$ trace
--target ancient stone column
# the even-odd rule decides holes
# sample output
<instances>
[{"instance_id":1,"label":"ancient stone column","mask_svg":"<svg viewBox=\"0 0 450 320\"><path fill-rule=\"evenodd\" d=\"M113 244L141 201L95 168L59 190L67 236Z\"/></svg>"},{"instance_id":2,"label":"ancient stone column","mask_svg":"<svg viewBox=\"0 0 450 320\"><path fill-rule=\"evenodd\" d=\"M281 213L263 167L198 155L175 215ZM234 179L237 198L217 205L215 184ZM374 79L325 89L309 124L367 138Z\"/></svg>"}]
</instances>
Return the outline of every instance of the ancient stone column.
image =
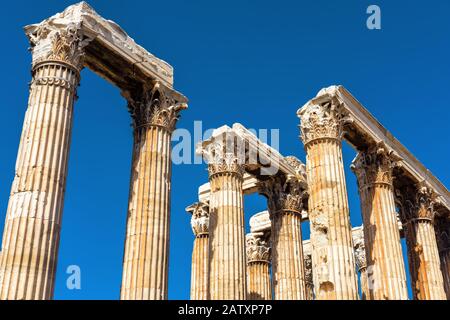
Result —
<instances>
[{"instance_id":1,"label":"ancient stone column","mask_svg":"<svg viewBox=\"0 0 450 320\"><path fill-rule=\"evenodd\" d=\"M365 245L367 256L367 267L371 277L368 300L403 300L408 299L406 283L406 277L399 232L394 195L392 170L400 159L381 144L372 146L367 150L359 153L353 162L352 169L357 177L361 202L361 209L364 223Z\"/></svg>"},{"instance_id":2,"label":"ancient stone column","mask_svg":"<svg viewBox=\"0 0 450 320\"><path fill-rule=\"evenodd\" d=\"M272 295L270 273L270 251L269 238L263 233L251 233L246 235L247 274L247 300L272 300Z\"/></svg>"},{"instance_id":3,"label":"ancient stone column","mask_svg":"<svg viewBox=\"0 0 450 320\"><path fill-rule=\"evenodd\" d=\"M156 300L167 299L170 214L171 171L171 137L181 110L187 108L186 104L175 97L173 91L157 82L142 88L137 88L135 92L123 93L129 103L129 108L133 119L134 137L133 155L124 257L123 262L123 274L121 292L121 300Z\"/></svg>"},{"instance_id":4,"label":"ancient stone column","mask_svg":"<svg viewBox=\"0 0 450 320\"><path fill-rule=\"evenodd\" d=\"M438 243L439 253L440 259L441 271L443 276L445 292L446 292L447 300L450 300L450 220L443 217L438 219L437 218L435 225L436 225L435 230Z\"/></svg>"},{"instance_id":5,"label":"ancient stone column","mask_svg":"<svg viewBox=\"0 0 450 320\"><path fill-rule=\"evenodd\" d=\"M203 142L202 152L208 163L209 180L211 188L210 201L210 264L209 275L211 300L246 300L246 284L245 232L244 227L243 194L242 188L244 169L244 161L239 150L240 143L230 130L214 137L209 141Z\"/></svg>"},{"instance_id":6,"label":"ancient stone column","mask_svg":"<svg viewBox=\"0 0 450 320\"><path fill-rule=\"evenodd\" d=\"M369 290L369 281L367 271L367 266L366 253L365 249L363 228L353 229L352 235L353 237L355 257L357 267L360 274L360 279L361 299L366 301L370 297Z\"/></svg>"},{"instance_id":7,"label":"ancient stone column","mask_svg":"<svg viewBox=\"0 0 450 320\"><path fill-rule=\"evenodd\" d=\"M306 240L308 241L303 241L303 249L304 259L305 275L306 295L306 299L309 300L314 300L314 285L313 280L312 259L312 250L310 240Z\"/></svg>"},{"instance_id":8,"label":"ancient stone column","mask_svg":"<svg viewBox=\"0 0 450 320\"><path fill-rule=\"evenodd\" d=\"M272 267L274 294L274 300L306 300L306 288L301 226L301 222L303 206L303 202L306 195L306 191L300 182L299 177L285 177L281 176L269 179L259 185L260 192L268 198L268 203L269 211L272 222L271 242L272 244Z\"/></svg>"},{"instance_id":9,"label":"ancient stone column","mask_svg":"<svg viewBox=\"0 0 450 320\"><path fill-rule=\"evenodd\" d=\"M16 164L16 168L7 211L2 244L2 257L0 263L0 274L4 275L0 290L0 299L51 299L53 294L62 216L73 115L73 107L79 82L80 71L83 66L83 37L77 25L70 25L59 30L51 26L42 25L28 30L33 54L32 78L28 106L25 117Z\"/></svg>"},{"instance_id":10,"label":"ancient stone column","mask_svg":"<svg viewBox=\"0 0 450 320\"><path fill-rule=\"evenodd\" d=\"M312 258L313 264L315 297L319 300L349 300L358 298L357 278L353 250L347 193L343 164L341 143L345 119L345 113L341 104L333 98L314 104L309 104L298 111L301 122L301 135L307 155L306 166L309 198L308 207L311 228Z\"/></svg>"},{"instance_id":11,"label":"ancient stone column","mask_svg":"<svg viewBox=\"0 0 450 320\"><path fill-rule=\"evenodd\" d=\"M401 193L402 203L401 212L405 230L405 235L408 251L408 258L414 299L419 300L445 300L447 299L444 287L444 281L441 269L439 254L434 227L434 206L435 196L430 188L425 185L418 185L414 187L408 186L398 192Z\"/></svg>"},{"instance_id":12,"label":"ancient stone column","mask_svg":"<svg viewBox=\"0 0 450 320\"><path fill-rule=\"evenodd\" d=\"M190 296L191 300L208 300L209 288L209 205L206 203L198 202L185 209L192 214L191 225L195 237L192 256L191 277L191 285Z\"/></svg>"}]
</instances>

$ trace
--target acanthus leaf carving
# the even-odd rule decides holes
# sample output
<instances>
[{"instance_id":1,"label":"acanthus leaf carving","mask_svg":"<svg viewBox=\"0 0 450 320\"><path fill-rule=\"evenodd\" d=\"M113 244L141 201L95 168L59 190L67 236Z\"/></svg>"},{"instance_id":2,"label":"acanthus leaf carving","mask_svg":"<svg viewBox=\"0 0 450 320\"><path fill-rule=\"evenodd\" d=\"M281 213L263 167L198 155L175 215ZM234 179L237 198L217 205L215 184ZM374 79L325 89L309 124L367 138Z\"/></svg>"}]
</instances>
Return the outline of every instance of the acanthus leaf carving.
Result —
<instances>
[{"instance_id":1,"label":"acanthus leaf carving","mask_svg":"<svg viewBox=\"0 0 450 320\"><path fill-rule=\"evenodd\" d=\"M150 89L145 86L134 95L127 94L125 95L128 100L128 106L133 122L133 128L138 129L144 127L155 126L162 127L172 133L175 128L176 124L179 119L181 110L187 109L187 105L184 101L180 101L172 95L171 89L165 87L157 81L156 81Z\"/></svg>"},{"instance_id":2,"label":"acanthus leaf carving","mask_svg":"<svg viewBox=\"0 0 450 320\"><path fill-rule=\"evenodd\" d=\"M414 185L405 185L400 189L395 189L396 202L399 207L401 221L405 224L418 220L422 220L433 221L436 215L435 206L438 200L438 196L426 182L421 182Z\"/></svg>"},{"instance_id":3,"label":"acanthus leaf carving","mask_svg":"<svg viewBox=\"0 0 450 320\"><path fill-rule=\"evenodd\" d=\"M393 180L393 169L400 164L401 158L396 153L391 150L383 143L371 145L367 150L359 152L355 159L353 161L351 167L352 171L356 174L358 186L362 189L375 184L384 184L392 186Z\"/></svg>"},{"instance_id":4,"label":"acanthus leaf carving","mask_svg":"<svg viewBox=\"0 0 450 320\"><path fill-rule=\"evenodd\" d=\"M309 105L299 112L299 116L301 120L300 128L301 134L301 138L305 146L314 140L326 138L338 140L341 140L344 133L344 125L352 120L341 103L335 98L331 98L324 102Z\"/></svg>"},{"instance_id":5,"label":"acanthus leaf carving","mask_svg":"<svg viewBox=\"0 0 450 320\"><path fill-rule=\"evenodd\" d=\"M209 234L209 204L205 202L198 202L186 208L186 211L192 214L191 221L191 225L194 235L198 237Z\"/></svg>"},{"instance_id":6,"label":"acanthus leaf carving","mask_svg":"<svg viewBox=\"0 0 450 320\"><path fill-rule=\"evenodd\" d=\"M28 33L31 46L31 50L33 53L33 64L36 65L42 62L49 61L56 61L65 63L72 66L79 71L83 68L85 48L92 39L84 35L81 27L81 23L70 23L65 26L61 27L50 22L45 22L37 26L33 31Z\"/></svg>"},{"instance_id":7,"label":"acanthus leaf carving","mask_svg":"<svg viewBox=\"0 0 450 320\"><path fill-rule=\"evenodd\" d=\"M303 182L303 180L299 180L296 176L282 176L276 176L264 181L259 181L258 184L259 193L267 197L269 212L272 215L279 212L288 212L302 214L303 206L305 197L307 197L307 191Z\"/></svg>"},{"instance_id":8,"label":"acanthus leaf carving","mask_svg":"<svg viewBox=\"0 0 450 320\"><path fill-rule=\"evenodd\" d=\"M270 245L269 241L266 236L262 233L251 233L246 235L246 247L247 263L256 262L265 262L270 263Z\"/></svg>"},{"instance_id":9,"label":"acanthus leaf carving","mask_svg":"<svg viewBox=\"0 0 450 320\"><path fill-rule=\"evenodd\" d=\"M245 171L245 150L243 147L243 141L237 138L231 133L226 132L221 135L214 138L207 146L203 147L198 151L202 154L208 165L209 177L220 174L233 174L242 179Z\"/></svg>"}]
</instances>

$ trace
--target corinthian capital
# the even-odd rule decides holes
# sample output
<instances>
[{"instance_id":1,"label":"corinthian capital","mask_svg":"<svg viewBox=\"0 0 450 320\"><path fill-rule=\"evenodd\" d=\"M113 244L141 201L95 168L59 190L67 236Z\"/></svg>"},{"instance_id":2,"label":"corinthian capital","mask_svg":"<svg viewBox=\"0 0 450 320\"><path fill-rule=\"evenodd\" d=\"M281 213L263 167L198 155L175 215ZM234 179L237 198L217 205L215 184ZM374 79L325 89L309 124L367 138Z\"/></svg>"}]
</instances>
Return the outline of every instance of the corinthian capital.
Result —
<instances>
[{"instance_id":1,"label":"corinthian capital","mask_svg":"<svg viewBox=\"0 0 450 320\"><path fill-rule=\"evenodd\" d=\"M246 245L247 263L256 262L265 262L270 263L270 247L269 242L266 236L262 233L251 233L246 235Z\"/></svg>"},{"instance_id":2,"label":"corinthian capital","mask_svg":"<svg viewBox=\"0 0 450 320\"><path fill-rule=\"evenodd\" d=\"M302 216L302 212L304 209L304 205L307 194L306 188L303 180L299 180L298 177L290 176L276 176L264 181L258 182L259 193L267 197L268 201L269 212L271 215L282 212L287 212L296 213Z\"/></svg>"},{"instance_id":3,"label":"corinthian capital","mask_svg":"<svg viewBox=\"0 0 450 320\"><path fill-rule=\"evenodd\" d=\"M224 126L213 131L213 135L210 139L202 142L198 147L196 153L202 155L208 165L209 176L211 177L222 174L232 174L237 176L242 179L244 174L246 157L244 140L235 134L233 130L227 126Z\"/></svg>"},{"instance_id":4,"label":"corinthian capital","mask_svg":"<svg viewBox=\"0 0 450 320\"><path fill-rule=\"evenodd\" d=\"M415 220L424 220L433 221L436 215L435 206L438 201L438 196L426 182L422 182L414 185L406 185L401 188L395 190L396 201L400 209L400 216L403 223L408 223Z\"/></svg>"},{"instance_id":5,"label":"corinthian capital","mask_svg":"<svg viewBox=\"0 0 450 320\"><path fill-rule=\"evenodd\" d=\"M83 68L84 49L91 39L85 36L81 28L81 23L72 23L62 26L56 24L50 20L37 25L27 26L26 32L30 42L33 56L33 65L35 66L41 62L52 61L63 62L73 67L79 71Z\"/></svg>"},{"instance_id":6,"label":"corinthian capital","mask_svg":"<svg viewBox=\"0 0 450 320\"><path fill-rule=\"evenodd\" d=\"M351 166L352 171L356 174L359 187L361 189L374 184L383 184L392 185L393 179L393 168L399 165L401 158L394 152L387 147L382 143L372 145L366 150L358 153Z\"/></svg>"},{"instance_id":7,"label":"corinthian capital","mask_svg":"<svg viewBox=\"0 0 450 320\"><path fill-rule=\"evenodd\" d=\"M179 94L156 81L152 85L141 88L132 93L124 92L123 95L128 101L128 106L133 122L133 127L136 129L144 127L148 127L155 126L163 128L171 132L175 129L176 124L180 116L180 111L187 109L186 99Z\"/></svg>"},{"instance_id":8,"label":"corinthian capital","mask_svg":"<svg viewBox=\"0 0 450 320\"><path fill-rule=\"evenodd\" d=\"M301 132L301 137L305 146L309 143L318 139L322 139L326 138L331 139L340 140L344 132L343 128L345 123L349 121L348 113L345 110L342 104L335 98L330 98L330 99L305 106L298 113L298 115L301 120L300 128Z\"/></svg>"},{"instance_id":9,"label":"corinthian capital","mask_svg":"<svg viewBox=\"0 0 450 320\"><path fill-rule=\"evenodd\" d=\"M194 235L198 237L209 234L209 204L204 202L198 202L186 208L186 211L192 214L191 225Z\"/></svg>"}]
</instances>

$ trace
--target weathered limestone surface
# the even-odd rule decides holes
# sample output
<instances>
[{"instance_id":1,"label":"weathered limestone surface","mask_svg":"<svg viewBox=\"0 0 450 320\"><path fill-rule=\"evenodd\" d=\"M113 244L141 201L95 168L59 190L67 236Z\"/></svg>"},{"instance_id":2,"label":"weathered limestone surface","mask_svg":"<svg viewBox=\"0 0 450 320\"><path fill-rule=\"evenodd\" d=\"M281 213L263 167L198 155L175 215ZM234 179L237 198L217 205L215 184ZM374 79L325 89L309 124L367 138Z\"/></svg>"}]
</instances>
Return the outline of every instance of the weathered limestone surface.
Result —
<instances>
[{"instance_id":1,"label":"weathered limestone surface","mask_svg":"<svg viewBox=\"0 0 450 320\"><path fill-rule=\"evenodd\" d=\"M312 259L312 251L310 239L309 240L303 241L303 250L304 260L305 274L306 296L306 300L314 300L314 285L313 280Z\"/></svg>"},{"instance_id":2,"label":"weathered limestone surface","mask_svg":"<svg viewBox=\"0 0 450 320\"><path fill-rule=\"evenodd\" d=\"M268 234L260 233L251 233L246 235L247 274L247 300L271 300L272 298L270 271L270 248L269 239L270 231Z\"/></svg>"},{"instance_id":3,"label":"weathered limestone surface","mask_svg":"<svg viewBox=\"0 0 450 320\"><path fill-rule=\"evenodd\" d=\"M402 204L401 210L402 218L405 223L405 234L408 250L408 258L414 299L421 300L446 300L446 296L443 275L441 269L439 253L434 227L434 216L435 218L434 206L436 197L430 188L424 184L420 184L414 187L408 186L398 192L399 197Z\"/></svg>"},{"instance_id":4,"label":"weathered limestone surface","mask_svg":"<svg viewBox=\"0 0 450 320\"><path fill-rule=\"evenodd\" d=\"M156 82L152 88L144 88L140 91L133 92L128 96L129 108L133 119L134 135L134 142L127 225L123 266L123 275L121 293L121 300L154 300L167 299L170 214L171 168L171 135L178 119L180 111L186 108L185 103L179 101L172 96L172 92Z\"/></svg>"},{"instance_id":5,"label":"weathered limestone surface","mask_svg":"<svg viewBox=\"0 0 450 320\"><path fill-rule=\"evenodd\" d=\"M450 220L443 218L441 218L436 221L436 235L438 243L439 253L441 265L441 271L443 276L444 284L445 291L447 296L447 300L450 300Z\"/></svg>"},{"instance_id":6,"label":"weathered limestone surface","mask_svg":"<svg viewBox=\"0 0 450 320\"><path fill-rule=\"evenodd\" d=\"M267 197L269 210L272 222L272 226L271 241L273 250L272 253L272 263L274 295L275 300L306 300L306 291L304 261L302 241L301 223L304 200L306 193L305 187L302 183L302 175L300 172L300 176L274 177L265 181L260 183L260 192ZM301 163L293 157L289 157L289 162L300 170Z\"/></svg>"},{"instance_id":7,"label":"weathered limestone surface","mask_svg":"<svg viewBox=\"0 0 450 320\"><path fill-rule=\"evenodd\" d=\"M365 248L363 227L359 227L352 230L352 234L354 246L356 264L359 272L360 272L361 300L366 300L370 297L369 292L369 285L370 285L367 272L367 264L366 253Z\"/></svg>"},{"instance_id":8,"label":"weathered limestone surface","mask_svg":"<svg viewBox=\"0 0 450 320\"><path fill-rule=\"evenodd\" d=\"M82 67L84 36L76 26L70 26L61 30L48 30L39 32L36 36L30 38L34 62L32 72L33 79L30 88L30 94L16 164L16 170L9 201L3 238L2 257L0 263L0 272L3 276L0 291L0 299L52 299L53 293L62 216L73 113L73 105L76 98L76 89L79 83L79 74ZM48 43L46 49L39 52L40 58L36 60L37 48L42 42Z\"/></svg>"},{"instance_id":9,"label":"weathered limestone surface","mask_svg":"<svg viewBox=\"0 0 450 320\"><path fill-rule=\"evenodd\" d=\"M191 278L191 289L190 294L191 300L208 300L209 288L209 205L206 203L198 202L185 209L192 214L191 223L192 229L195 236L192 255Z\"/></svg>"},{"instance_id":10,"label":"weathered limestone surface","mask_svg":"<svg viewBox=\"0 0 450 320\"><path fill-rule=\"evenodd\" d=\"M349 211L342 155L341 141L345 119L341 104L335 100L331 99L317 104L309 104L299 110L298 114L301 119L301 134L307 155L306 167L309 198L308 209L311 228L312 258L313 262L315 297L319 300L345 300L358 298L357 281L349 216Z\"/></svg>"},{"instance_id":11,"label":"weathered limestone surface","mask_svg":"<svg viewBox=\"0 0 450 320\"><path fill-rule=\"evenodd\" d=\"M406 283L406 277L396 213L393 184L393 168L400 159L393 153L381 144L372 146L368 150L359 153L351 166L357 177L361 202L361 209L364 223L365 243L367 258L367 266L371 282L367 299L374 300L404 300L408 299Z\"/></svg>"},{"instance_id":12,"label":"weathered limestone surface","mask_svg":"<svg viewBox=\"0 0 450 320\"><path fill-rule=\"evenodd\" d=\"M210 203L210 278L210 300L245 300L247 295L246 284L246 268L243 194L242 187L244 170L243 161L235 144L235 135L226 128L218 128L213 134L211 139L202 143L200 151L208 162L209 179L211 188Z\"/></svg>"}]
</instances>

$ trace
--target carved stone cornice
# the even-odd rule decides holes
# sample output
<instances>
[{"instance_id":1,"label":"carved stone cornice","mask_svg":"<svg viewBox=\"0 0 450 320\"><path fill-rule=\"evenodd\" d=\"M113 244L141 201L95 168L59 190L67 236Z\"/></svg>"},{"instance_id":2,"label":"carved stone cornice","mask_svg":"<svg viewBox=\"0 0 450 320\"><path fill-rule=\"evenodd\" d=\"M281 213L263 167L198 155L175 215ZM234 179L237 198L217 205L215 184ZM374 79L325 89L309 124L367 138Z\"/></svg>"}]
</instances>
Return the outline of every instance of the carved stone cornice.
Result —
<instances>
[{"instance_id":1,"label":"carved stone cornice","mask_svg":"<svg viewBox=\"0 0 450 320\"><path fill-rule=\"evenodd\" d=\"M300 128L301 132L301 138L305 146L314 141L320 139L326 139L341 140L344 132L344 125L349 121L348 114L340 102L336 99L333 98L320 103L308 105L308 106L301 109L298 115L301 120Z\"/></svg>"},{"instance_id":2,"label":"carved stone cornice","mask_svg":"<svg viewBox=\"0 0 450 320\"><path fill-rule=\"evenodd\" d=\"M186 208L186 211L192 214L191 222L191 226L194 234L197 237L205 236L209 235L209 204L204 202L198 202Z\"/></svg>"},{"instance_id":3,"label":"carved stone cornice","mask_svg":"<svg viewBox=\"0 0 450 320\"><path fill-rule=\"evenodd\" d=\"M352 233L354 249L355 257L356 262L358 269L360 272L366 268L367 268L367 262L366 255L364 237L363 230L364 229L360 228L358 229L354 229Z\"/></svg>"},{"instance_id":4,"label":"carved stone cornice","mask_svg":"<svg viewBox=\"0 0 450 320\"><path fill-rule=\"evenodd\" d=\"M438 197L428 185L424 182L414 185L407 185L401 188L395 190L396 201L400 210L400 217L403 224L407 224L419 220L432 222L434 220L436 213L434 208L438 201Z\"/></svg>"},{"instance_id":5,"label":"carved stone cornice","mask_svg":"<svg viewBox=\"0 0 450 320\"><path fill-rule=\"evenodd\" d=\"M267 197L268 201L268 206L270 215L284 212L295 213L301 215L303 210L304 198L307 197L307 192L302 180L300 180L296 177L292 176L276 176L267 180L258 182L259 193Z\"/></svg>"},{"instance_id":6,"label":"carved stone cornice","mask_svg":"<svg viewBox=\"0 0 450 320\"><path fill-rule=\"evenodd\" d=\"M187 104L183 101L179 101L178 99L171 89L168 89L157 81L152 84L152 87L146 87L133 93L123 92L123 96L128 100L128 108L132 118L132 124L135 129L154 126L163 128L172 133L180 116L180 111L187 109Z\"/></svg>"},{"instance_id":7,"label":"carved stone cornice","mask_svg":"<svg viewBox=\"0 0 450 320\"><path fill-rule=\"evenodd\" d=\"M270 263L270 246L268 238L266 237L264 233L251 233L246 235L246 247L247 263L260 262Z\"/></svg>"},{"instance_id":8,"label":"carved stone cornice","mask_svg":"<svg viewBox=\"0 0 450 320\"><path fill-rule=\"evenodd\" d=\"M351 167L352 171L356 174L358 185L360 190L375 184L382 184L392 186L393 180L393 169L398 166L401 159L393 151L388 149L383 143L379 143L370 147L365 151L360 151L353 161Z\"/></svg>"},{"instance_id":9,"label":"carved stone cornice","mask_svg":"<svg viewBox=\"0 0 450 320\"><path fill-rule=\"evenodd\" d=\"M31 45L31 50L33 54L33 67L36 68L43 63L48 62L60 62L72 67L79 72L83 67L83 61L85 53L84 47L92 40L84 35L80 23L71 23L62 27L50 22L43 22L27 34Z\"/></svg>"},{"instance_id":10,"label":"carved stone cornice","mask_svg":"<svg viewBox=\"0 0 450 320\"><path fill-rule=\"evenodd\" d=\"M300 161L299 159L294 156L286 156L284 159L293 167L295 171L295 175L299 181L304 181L304 185L306 189L307 188L306 181L307 181L306 168L305 164Z\"/></svg>"}]
</instances>

